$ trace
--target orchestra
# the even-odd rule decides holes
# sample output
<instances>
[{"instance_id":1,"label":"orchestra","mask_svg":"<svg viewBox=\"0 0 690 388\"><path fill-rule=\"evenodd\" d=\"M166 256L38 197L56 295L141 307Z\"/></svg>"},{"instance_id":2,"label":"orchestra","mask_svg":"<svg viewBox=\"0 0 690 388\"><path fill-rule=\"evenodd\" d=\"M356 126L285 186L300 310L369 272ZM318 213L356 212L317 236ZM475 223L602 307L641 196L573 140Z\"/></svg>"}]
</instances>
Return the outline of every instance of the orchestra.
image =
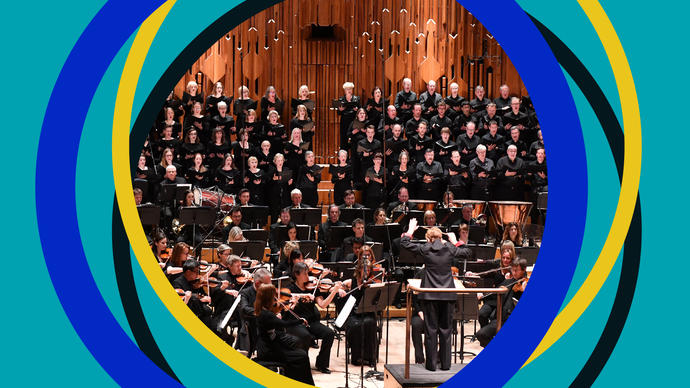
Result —
<instances>
[{"instance_id":1,"label":"orchestra","mask_svg":"<svg viewBox=\"0 0 690 388\"><path fill-rule=\"evenodd\" d=\"M391 105L377 86L364 107L352 81L343 83L344 94L332 101L340 126L340 149L326 164L313 146L324 140L314 120L324 109L303 84L291 102L292 118L282 120L283 102L271 85L258 103L250 98L247 86L238 88L239 99L225 95L221 81L205 92L195 81L188 84L178 111L168 105L143 146L134 178L136 206L159 206L161 215L157 225L145 225L154 256L173 287L195 315L226 342L258 362L276 361L284 365L284 375L313 385L311 364L319 373L331 374L331 348L341 329L346 337L350 365L375 367L380 358L383 312L356 312L368 289L395 282L401 285L388 307L401 306L408 279L418 277L423 288L455 288L458 278L467 287L481 281L489 288L507 287L507 294L477 294L479 331L475 335L483 347L497 334L497 298L502 298L502 322L510 315L526 286L527 263L515 250L534 245L534 240L523 235L524 220L486 222L489 217L498 217L485 205L494 201L535 204L548 189L544 144L534 112L503 84L495 101L487 99L483 86L476 85L471 101L462 96L456 83L450 84L448 97L443 97L432 79L420 95L411 89L411 79L405 78ZM415 361L432 371L451 368L451 334L459 321L453 317L457 293L422 293L413 295L411 327ZM217 217L209 223L183 223L181 209L212 209ZM349 298L355 299L342 327L336 327L328 310L341 314ZM498 248L497 256L475 257L476 247ZM403 254L420 258L414 266L402 262ZM534 206L529 214L534 222L545 218ZM309 360L310 348L319 347L315 359ZM318 211L319 218L312 220L310 211Z\"/></svg>"}]
</instances>

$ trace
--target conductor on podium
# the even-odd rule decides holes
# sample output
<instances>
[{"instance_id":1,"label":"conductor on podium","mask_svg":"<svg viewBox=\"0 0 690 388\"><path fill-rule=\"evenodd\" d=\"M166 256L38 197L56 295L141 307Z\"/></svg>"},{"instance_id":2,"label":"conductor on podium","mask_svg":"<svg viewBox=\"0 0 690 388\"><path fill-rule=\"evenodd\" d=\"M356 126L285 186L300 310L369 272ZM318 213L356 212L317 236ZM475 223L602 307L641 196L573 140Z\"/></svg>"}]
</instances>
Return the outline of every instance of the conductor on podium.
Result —
<instances>
[{"instance_id":1,"label":"conductor on podium","mask_svg":"<svg viewBox=\"0 0 690 388\"><path fill-rule=\"evenodd\" d=\"M451 293L421 293L419 297L424 317L425 348L426 358L426 370L435 371L439 360L441 370L449 370L451 362L451 342L453 310L458 295ZM411 242L412 235L417 228L417 220L413 218L409 224L408 231L401 236L401 246L423 258L425 267L425 271L421 283L422 288L455 288L451 270L451 262L458 253L456 245L455 237L452 233L448 234L449 241L443 241L440 229L433 227L428 230L425 235L427 242L422 244Z\"/></svg>"}]
</instances>

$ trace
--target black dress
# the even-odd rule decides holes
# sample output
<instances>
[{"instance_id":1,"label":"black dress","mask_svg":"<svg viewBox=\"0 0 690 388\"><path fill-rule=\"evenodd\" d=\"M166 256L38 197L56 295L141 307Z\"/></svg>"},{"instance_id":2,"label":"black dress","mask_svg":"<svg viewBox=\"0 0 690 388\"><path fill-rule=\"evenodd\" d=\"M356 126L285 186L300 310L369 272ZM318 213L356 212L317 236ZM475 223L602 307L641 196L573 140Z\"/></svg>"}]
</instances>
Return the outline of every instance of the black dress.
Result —
<instances>
[{"instance_id":1,"label":"black dress","mask_svg":"<svg viewBox=\"0 0 690 388\"><path fill-rule=\"evenodd\" d=\"M406 187L411 194L416 192L415 184L416 186L416 173L414 167L408 163L408 164L405 170L400 170L400 165L395 166L391 171L389 181L387 182L388 202L396 201L398 192L402 187ZM407 178L407 183L401 180Z\"/></svg>"},{"instance_id":2,"label":"black dress","mask_svg":"<svg viewBox=\"0 0 690 388\"><path fill-rule=\"evenodd\" d=\"M267 193L270 193L268 200L270 209L271 219L276 220L279 215L280 209L286 207L291 203L290 198L290 192L293 185L288 183L293 177L293 171L283 165L282 171L278 171L275 166L272 165L267 175ZM274 177L278 177L278 179L274 181Z\"/></svg>"},{"instance_id":3,"label":"black dress","mask_svg":"<svg viewBox=\"0 0 690 388\"><path fill-rule=\"evenodd\" d=\"M195 143L183 143L179 148L179 159L184 168L188 168L192 166L194 162L194 156L197 152L205 156L205 150L203 144L199 142Z\"/></svg>"},{"instance_id":4,"label":"black dress","mask_svg":"<svg viewBox=\"0 0 690 388\"><path fill-rule=\"evenodd\" d=\"M220 97L216 97L213 95L207 96L206 102L205 111L208 117L213 117L219 114L217 107L218 103L222 101L226 103L228 107L228 113L232 100L233 99L222 95Z\"/></svg>"},{"instance_id":5,"label":"black dress","mask_svg":"<svg viewBox=\"0 0 690 388\"><path fill-rule=\"evenodd\" d=\"M330 165L329 172L331 175L331 181L334 185L333 190L333 203L338 205L344 203L344 191L353 189L353 176L352 165L348 163L344 166L336 165ZM340 178L339 174L344 174L344 177Z\"/></svg>"},{"instance_id":6,"label":"black dress","mask_svg":"<svg viewBox=\"0 0 690 388\"><path fill-rule=\"evenodd\" d=\"M283 150L282 147L287 138L286 130L284 125L279 123L274 125L275 124L265 123L263 126L263 130L262 134L264 139L269 141L271 145L271 152L279 152Z\"/></svg>"},{"instance_id":7,"label":"black dress","mask_svg":"<svg viewBox=\"0 0 690 388\"><path fill-rule=\"evenodd\" d=\"M185 137L191 129L195 129L199 138L204 143L210 141L210 132L211 132L208 128L208 120L206 117L202 116L197 117L190 114L185 116L183 128L183 136Z\"/></svg>"},{"instance_id":8,"label":"black dress","mask_svg":"<svg viewBox=\"0 0 690 388\"><path fill-rule=\"evenodd\" d=\"M282 117L283 103L278 97L275 97L275 102L270 102L265 96L260 99L261 113L261 121L268 122L268 113L272 110L276 110Z\"/></svg>"},{"instance_id":9,"label":"black dress","mask_svg":"<svg viewBox=\"0 0 690 388\"><path fill-rule=\"evenodd\" d=\"M209 126L209 130L211 133L214 129L218 128L224 131L226 139L230 139L230 135L235 133L235 120L231 115L227 114L224 116L216 115L211 117Z\"/></svg>"},{"instance_id":10,"label":"black dress","mask_svg":"<svg viewBox=\"0 0 690 388\"><path fill-rule=\"evenodd\" d=\"M185 179L195 187L205 188L209 186L208 181L209 170L208 170L202 166L201 170L197 170L193 167L191 167L186 170Z\"/></svg>"},{"instance_id":11,"label":"black dress","mask_svg":"<svg viewBox=\"0 0 690 388\"><path fill-rule=\"evenodd\" d=\"M203 93L199 92L194 96L190 95L186 90L183 94L182 101L185 113L185 117L191 116L192 109L195 102L199 102L203 108L204 100Z\"/></svg>"},{"instance_id":12,"label":"black dress","mask_svg":"<svg viewBox=\"0 0 690 388\"><path fill-rule=\"evenodd\" d=\"M309 143L308 149L311 150L314 148L312 143L314 135L313 126L313 121L310 119L304 120L300 120L294 117L290 122L290 134L294 128L300 128L302 131L302 139L305 143ZM305 132L305 127L308 129Z\"/></svg>"},{"instance_id":13,"label":"black dress","mask_svg":"<svg viewBox=\"0 0 690 388\"><path fill-rule=\"evenodd\" d=\"M250 179L245 183L245 187L250 191L250 203L256 205L260 206L264 206L267 204L266 199L266 194L265 192L267 184L267 176L265 171L258 168L256 172L246 171L246 178Z\"/></svg>"},{"instance_id":14,"label":"black dress","mask_svg":"<svg viewBox=\"0 0 690 388\"><path fill-rule=\"evenodd\" d=\"M346 333L349 347L351 348L350 359L354 365L360 365L363 359L365 364L371 364L377 361L378 346L376 318L374 313L356 314L358 305L364 294L363 288L355 290L360 284L354 276L351 280L351 289L354 290L350 295L356 299L357 303L353 309L346 323Z\"/></svg>"},{"instance_id":15,"label":"black dress","mask_svg":"<svg viewBox=\"0 0 690 388\"><path fill-rule=\"evenodd\" d=\"M302 166L306 164L305 155L305 142L300 142L299 146L294 145L294 143L290 142L286 142L283 147L283 150L285 158L285 165L294 172L298 172Z\"/></svg>"},{"instance_id":16,"label":"black dress","mask_svg":"<svg viewBox=\"0 0 690 388\"><path fill-rule=\"evenodd\" d=\"M366 171L366 176L370 177L369 183L365 183L364 202L365 207L372 209L380 207L382 203L386 201L386 194L384 185L373 180L372 178L383 179L387 172L382 166L377 172L373 166Z\"/></svg>"},{"instance_id":17,"label":"black dress","mask_svg":"<svg viewBox=\"0 0 690 388\"><path fill-rule=\"evenodd\" d=\"M241 177L241 173L237 169L233 168L230 170L225 170L221 167L216 170L215 179L216 185L224 192L228 194L237 194L238 188L242 186Z\"/></svg>"},{"instance_id":18,"label":"black dress","mask_svg":"<svg viewBox=\"0 0 690 388\"><path fill-rule=\"evenodd\" d=\"M315 164L311 166L303 165L300 167L298 177L296 183L296 188L302 192L302 202L312 207L316 207L318 200L318 185L321 180L321 174L320 167ZM307 174L311 175L314 179L312 182L307 176Z\"/></svg>"},{"instance_id":19,"label":"black dress","mask_svg":"<svg viewBox=\"0 0 690 388\"><path fill-rule=\"evenodd\" d=\"M348 102L345 96L340 96L340 103L346 106L343 111L338 110L337 112L340 117L340 149L347 149L348 128L349 129L351 123L355 120L357 111L361 106L360 100L358 96L353 95Z\"/></svg>"},{"instance_id":20,"label":"black dress","mask_svg":"<svg viewBox=\"0 0 690 388\"><path fill-rule=\"evenodd\" d=\"M207 145L206 150L206 162L211 170L215 170L223 164L224 158L226 154L230 153L231 149L230 145L226 142L219 145L212 142Z\"/></svg>"},{"instance_id":21,"label":"black dress","mask_svg":"<svg viewBox=\"0 0 690 388\"><path fill-rule=\"evenodd\" d=\"M298 320L283 320L278 318L274 313L264 309L259 314L257 318L258 337L257 350L257 359L261 361L277 361L285 364L285 376L307 384L314 385L313 377L312 378L308 353L302 349L296 349L296 340L294 336L290 335L285 332L286 328L303 324Z\"/></svg>"},{"instance_id":22,"label":"black dress","mask_svg":"<svg viewBox=\"0 0 690 388\"><path fill-rule=\"evenodd\" d=\"M468 166L461 162L457 165L452 162L446 164L446 172L448 183L447 189L453 193L453 197L457 199L464 199L469 198L469 190L471 181L471 177ZM462 172L467 173L467 177L462 176ZM451 171L455 173L455 175L451 175Z\"/></svg>"},{"instance_id":23,"label":"black dress","mask_svg":"<svg viewBox=\"0 0 690 388\"><path fill-rule=\"evenodd\" d=\"M242 173L248 169L248 158L254 154L255 150L252 144L248 142L244 147L240 142L236 141L237 142L233 142L231 146L234 158L235 164Z\"/></svg>"}]
</instances>

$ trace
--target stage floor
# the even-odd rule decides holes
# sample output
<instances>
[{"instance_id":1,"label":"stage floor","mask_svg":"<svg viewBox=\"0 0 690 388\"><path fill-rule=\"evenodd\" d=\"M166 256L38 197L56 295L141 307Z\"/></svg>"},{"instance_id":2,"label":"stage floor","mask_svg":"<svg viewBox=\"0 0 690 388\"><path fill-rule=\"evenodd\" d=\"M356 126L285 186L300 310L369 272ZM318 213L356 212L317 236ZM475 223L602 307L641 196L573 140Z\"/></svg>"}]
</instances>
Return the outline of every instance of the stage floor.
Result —
<instances>
[{"instance_id":1,"label":"stage floor","mask_svg":"<svg viewBox=\"0 0 690 388\"><path fill-rule=\"evenodd\" d=\"M452 377L462 369L467 364L452 364L450 370L445 371L443 370L429 371L421 364L410 364L410 375L409 379L404 379L404 364L387 364L383 367L392 378L390 382L386 381L391 387L435 387L441 385Z\"/></svg>"},{"instance_id":2,"label":"stage floor","mask_svg":"<svg viewBox=\"0 0 690 388\"><path fill-rule=\"evenodd\" d=\"M345 386L345 368L344 364L345 356L345 343L344 338L340 345L340 356L336 356L338 343L336 339L333 345L330 360L331 374L322 374L315 370L311 370L316 386L320 387L331 388ZM390 334L388 364L404 364L405 344L405 320L391 319L390 324ZM349 387L359 386L360 380L360 368L349 364ZM377 365L377 370L383 372L385 363L385 349L386 329L384 320L383 337L379 355L380 361ZM373 378L364 378L364 387L379 388L384 388L384 381ZM477 341L470 342L467 338L465 344L465 350L477 354L482 350ZM465 323L465 335L471 335L474 331L474 323ZM309 353L312 367L318 353L319 349L310 349ZM462 367L459 356L456 364L452 364L451 370L456 372ZM410 348L410 360L414 363L414 347ZM464 360L465 364L472 360L474 356L465 356ZM365 366L364 373L373 369ZM458 350L460 346L460 340L458 336ZM436 374L441 372L448 373L437 369ZM452 377L450 373L446 379ZM416 364L410 364L412 368ZM421 366L424 371L427 371Z\"/></svg>"}]
</instances>

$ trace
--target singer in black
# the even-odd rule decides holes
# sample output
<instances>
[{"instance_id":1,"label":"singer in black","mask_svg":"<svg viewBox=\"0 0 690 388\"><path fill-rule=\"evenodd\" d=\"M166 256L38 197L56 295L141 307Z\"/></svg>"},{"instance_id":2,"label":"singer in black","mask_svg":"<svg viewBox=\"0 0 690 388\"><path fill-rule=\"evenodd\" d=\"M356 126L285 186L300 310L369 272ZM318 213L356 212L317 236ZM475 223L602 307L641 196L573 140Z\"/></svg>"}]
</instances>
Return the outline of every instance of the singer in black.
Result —
<instances>
[{"instance_id":1,"label":"singer in black","mask_svg":"<svg viewBox=\"0 0 690 388\"><path fill-rule=\"evenodd\" d=\"M451 361L451 337L454 305L458 295L451 293L423 293L418 297L422 304L424 323L426 362L425 367L432 372L436 370L438 360L442 370L449 370ZM460 254L455 246L455 236L449 232L449 243L443 240L441 230L433 226L426 233L427 244L420 244L411 242L412 235L417 228L417 221L414 217L409 224L408 231L401 236L401 246L424 258L425 272L421 282L421 288L455 288L450 268L454 258Z\"/></svg>"}]
</instances>

